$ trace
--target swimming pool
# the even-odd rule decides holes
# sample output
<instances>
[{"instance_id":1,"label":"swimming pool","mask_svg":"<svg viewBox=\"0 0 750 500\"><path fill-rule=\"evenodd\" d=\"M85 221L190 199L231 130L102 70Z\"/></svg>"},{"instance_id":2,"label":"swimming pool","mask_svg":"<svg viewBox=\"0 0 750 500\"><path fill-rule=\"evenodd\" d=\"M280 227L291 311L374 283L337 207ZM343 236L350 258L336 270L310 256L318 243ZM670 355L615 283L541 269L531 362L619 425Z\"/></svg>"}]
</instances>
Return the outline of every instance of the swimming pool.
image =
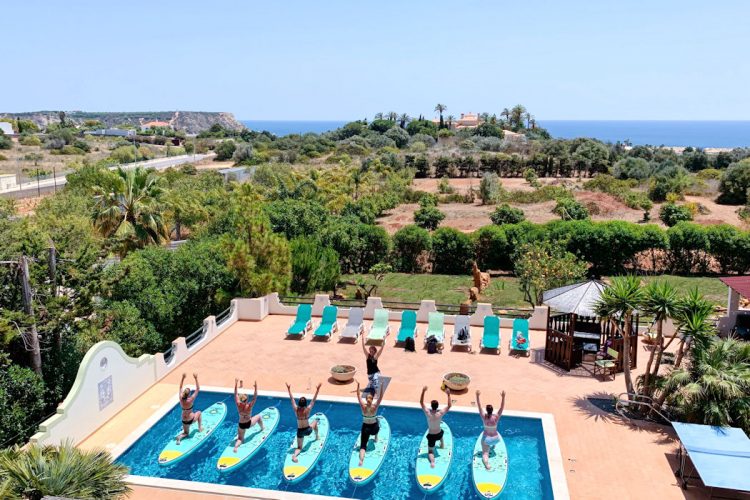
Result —
<instances>
[{"instance_id":1,"label":"swimming pool","mask_svg":"<svg viewBox=\"0 0 750 500\"><path fill-rule=\"evenodd\" d=\"M216 467L216 462L223 449L236 435L237 412L230 393L202 391L195 405L199 410L219 401L226 401L229 411L226 420L193 454L173 466L163 467L157 463L157 455L179 428L180 410L176 404L118 457L116 461L129 467L132 475L230 485L272 490L358 498L387 499L422 498L426 496L417 485L414 477L415 457L427 423L420 409L386 405L381 406L380 413L389 420L392 432L391 444L384 463L376 478L366 486L355 487L348 478L349 453L360 431L361 415L358 404L318 400L313 412L324 412L330 421L331 431L327 445L319 461L309 476L297 484L290 484L282 478L282 464L296 428L295 419L287 398L259 396L254 413L275 405L282 412L279 427L259 452L247 463L234 472L220 473ZM500 427L509 454L509 476L501 499L553 499L553 493L541 418L503 416ZM473 488L470 465L473 447L481 428L481 421L476 413L452 411L444 418L454 433L454 455L450 473L442 489L428 496L435 498L479 498Z\"/></svg>"}]
</instances>

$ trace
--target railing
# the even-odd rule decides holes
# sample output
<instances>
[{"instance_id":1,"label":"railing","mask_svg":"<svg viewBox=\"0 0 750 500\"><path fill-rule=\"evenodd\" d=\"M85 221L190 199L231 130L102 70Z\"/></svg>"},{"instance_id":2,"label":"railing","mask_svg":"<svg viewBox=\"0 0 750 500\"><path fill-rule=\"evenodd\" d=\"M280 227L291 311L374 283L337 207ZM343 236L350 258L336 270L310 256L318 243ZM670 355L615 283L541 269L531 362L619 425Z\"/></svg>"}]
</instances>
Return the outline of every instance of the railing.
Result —
<instances>
[{"instance_id":1,"label":"railing","mask_svg":"<svg viewBox=\"0 0 750 500\"><path fill-rule=\"evenodd\" d=\"M216 325L219 326L224 323L224 322L230 318L233 312L231 307L226 309L220 313L215 317Z\"/></svg>"},{"instance_id":2,"label":"railing","mask_svg":"<svg viewBox=\"0 0 750 500\"><path fill-rule=\"evenodd\" d=\"M466 305L445 304L435 303L436 311L451 315L456 315L463 314L470 315L476 312L476 304ZM510 318L529 318L533 312L529 309L515 308L506 308L497 306L493 306L493 312L499 316ZM422 304L421 302L382 300L382 304L384 308L392 310L411 310L415 311L419 310ZM341 307L364 307L367 301L363 299L332 299L330 304ZM314 303L314 297L298 297L282 296L278 299L286 305L291 305L310 304Z\"/></svg>"},{"instance_id":3,"label":"railing","mask_svg":"<svg viewBox=\"0 0 750 500\"><path fill-rule=\"evenodd\" d=\"M165 363L168 364L170 363L174 356L174 347L172 344L163 354Z\"/></svg>"},{"instance_id":4,"label":"railing","mask_svg":"<svg viewBox=\"0 0 750 500\"><path fill-rule=\"evenodd\" d=\"M205 329L202 325L200 328L185 337L186 346L189 348L196 344L196 343L202 339L205 333Z\"/></svg>"},{"instance_id":5,"label":"railing","mask_svg":"<svg viewBox=\"0 0 750 500\"><path fill-rule=\"evenodd\" d=\"M625 418L629 419L631 418L626 412L630 407L637 406L646 408L650 411L646 414L647 419L651 412L659 416L662 420L668 424L670 423L670 419L654 406L653 399L647 396L631 393L623 392L618 395L615 408L618 413ZM627 398L623 398L624 395Z\"/></svg>"}]
</instances>

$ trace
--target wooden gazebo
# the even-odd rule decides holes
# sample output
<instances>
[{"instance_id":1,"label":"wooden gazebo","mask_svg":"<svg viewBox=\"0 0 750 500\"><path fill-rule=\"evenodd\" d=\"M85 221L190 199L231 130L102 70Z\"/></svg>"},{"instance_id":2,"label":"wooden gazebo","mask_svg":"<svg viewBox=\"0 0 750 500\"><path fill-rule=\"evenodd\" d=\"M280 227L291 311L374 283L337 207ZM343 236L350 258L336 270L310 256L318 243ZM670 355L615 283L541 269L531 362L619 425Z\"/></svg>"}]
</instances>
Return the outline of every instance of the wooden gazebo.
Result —
<instances>
[{"instance_id":1,"label":"wooden gazebo","mask_svg":"<svg viewBox=\"0 0 750 500\"><path fill-rule=\"evenodd\" d=\"M588 361L593 361L598 353L604 351L609 347L623 354L624 340L622 336L622 320L616 327L610 321L604 321L595 314L595 305L605 286L602 282L592 280L575 284L544 292L544 303L559 314L548 314L548 320L545 347L545 360L568 371ZM633 316L631 325L630 352L631 369L637 366L638 327L639 319L637 314ZM623 356L620 354L616 363L616 372L623 371Z\"/></svg>"}]
</instances>

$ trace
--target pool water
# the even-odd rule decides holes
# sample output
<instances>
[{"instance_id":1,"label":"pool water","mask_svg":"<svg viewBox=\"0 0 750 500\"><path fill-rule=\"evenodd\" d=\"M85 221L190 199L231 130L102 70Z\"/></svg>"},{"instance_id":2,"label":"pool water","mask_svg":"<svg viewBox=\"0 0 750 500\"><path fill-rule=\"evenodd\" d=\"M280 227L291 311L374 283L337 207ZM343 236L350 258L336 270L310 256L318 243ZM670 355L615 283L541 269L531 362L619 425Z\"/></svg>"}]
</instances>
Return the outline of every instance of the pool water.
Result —
<instances>
[{"instance_id":1,"label":"pool water","mask_svg":"<svg viewBox=\"0 0 750 500\"><path fill-rule=\"evenodd\" d=\"M449 412L444 420L452 429L454 436L454 455L450 473L445 483L437 492L426 496L417 486L414 475L415 459L422 436L426 429L426 420L421 409L381 406L380 414L388 419L392 430L391 443L384 463L375 479L365 486L355 487L348 478L349 457L361 425L361 412L357 404L318 401L312 412L324 412L330 421L331 431L326 448L315 467L306 478L293 486L282 478L283 461L296 430L295 419L288 399L259 396L253 414L271 406L279 407L281 419L276 431L256 455L235 471L220 474L215 463L225 447L236 435L237 411L231 394L201 391L195 409L205 408L218 401L225 401L229 410L226 420L201 446L185 459L171 466L159 466L157 457L168 440L179 431L180 411L177 404L116 460L129 467L133 475L146 476L322 495L378 499L431 498L479 498L473 487L471 475L471 457L476 439L481 430L481 421L477 413ZM553 499L541 419L507 416L502 418L500 428L509 454L509 474L501 499Z\"/></svg>"}]
</instances>

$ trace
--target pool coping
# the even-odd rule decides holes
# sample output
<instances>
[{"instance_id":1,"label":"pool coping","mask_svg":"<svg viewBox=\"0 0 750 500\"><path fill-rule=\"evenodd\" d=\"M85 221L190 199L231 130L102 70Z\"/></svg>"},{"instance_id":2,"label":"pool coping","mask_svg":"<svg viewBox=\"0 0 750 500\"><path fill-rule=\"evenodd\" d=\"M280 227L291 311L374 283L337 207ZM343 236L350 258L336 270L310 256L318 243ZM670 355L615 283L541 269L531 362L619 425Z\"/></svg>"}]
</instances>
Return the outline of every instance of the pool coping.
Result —
<instances>
[{"instance_id":1,"label":"pool coping","mask_svg":"<svg viewBox=\"0 0 750 500\"><path fill-rule=\"evenodd\" d=\"M161 478L149 476L128 475L126 481L133 485L201 493L211 493L231 496L275 499L282 498L342 498L308 494L202 482ZM541 420L553 497L557 500L569 500L570 496L564 470L562 456L554 417L551 413L510 410L504 410L502 415L526 418L535 418ZM115 460L127 450L178 403L178 397L176 393L157 409L121 442L111 446L110 452ZM356 397L319 395L317 400L340 403L358 403ZM381 404L394 407L421 409L419 403L384 399ZM259 396L282 398L288 398L288 393L281 391L271 391L263 390L258 392ZM233 394L234 390L227 387L211 386L203 386L202 391ZM468 406L452 406L451 411L466 413L475 413L478 409ZM297 393L295 397L304 396L311 398L313 393Z\"/></svg>"}]
</instances>

